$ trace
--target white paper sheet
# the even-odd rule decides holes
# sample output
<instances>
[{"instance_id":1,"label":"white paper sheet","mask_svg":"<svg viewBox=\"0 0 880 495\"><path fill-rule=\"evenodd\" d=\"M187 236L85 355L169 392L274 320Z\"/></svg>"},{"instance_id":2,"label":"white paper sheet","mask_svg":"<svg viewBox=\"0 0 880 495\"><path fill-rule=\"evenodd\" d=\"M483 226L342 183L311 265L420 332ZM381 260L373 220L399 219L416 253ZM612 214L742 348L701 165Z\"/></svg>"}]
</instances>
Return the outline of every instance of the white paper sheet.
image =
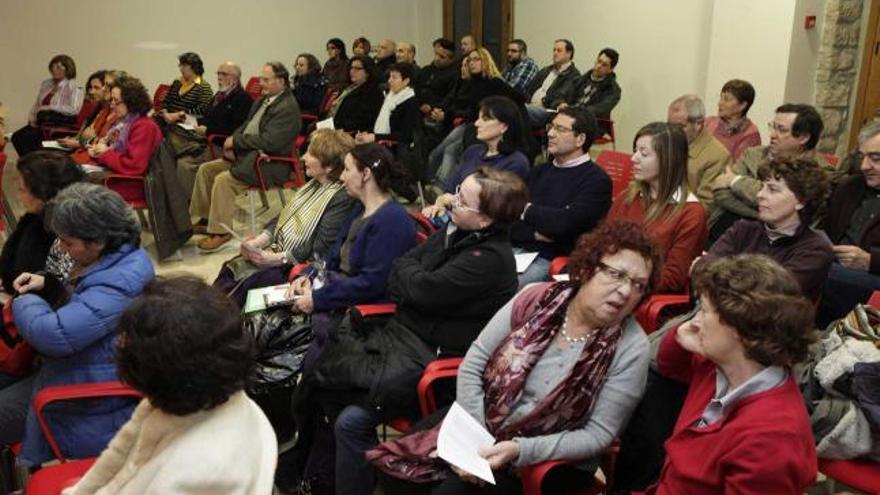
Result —
<instances>
[{"instance_id":1,"label":"white paper sheet","mask_svg":"<svg viewBox=\"0 0 880 495\"><path fill-rule=\"evenodd\" d=\"M51 149L55 149L65 150L69 149L63 146L56 140L45 140L43 141L42 142L42 147L44 148Z\"/></svg>"},{"instance_id":2,"label":"white paper sheet","mask_svg":"<svg viewBox=\"0 0 880 495\"><path fill-rule=\"evenodd\" d=\"M516 268L518 273L523 273L530 265L539 254L536 252L529 252L527 253L523 253L515 254Z\"/></svg>"},{"instance_id":3,"label":"white paper sheet","mask_svg":"<svg viewBox=\"0 0 880 495\"><path fill-rule=\"evenodd\" d=\"M105 172L107 169L99 165L91 164L86 163L88 164L82 164L81 166L86 173Z\"/></svg>"},{"instance_id":4,"label":"white paper sheet","mask_svg":"<svg viewBox=\"0 0 880 495\"><path fill-rule=\"evenodd\" d=\"M335 129L333 119L332 117L317 122L316 124L316 128L319 129L331 129L331 130Z\"/></svg>"},{"instance_id":5,"label":"white paper sheet","mask_svg":"<svg viewBox=\"0 0 880 495\"><path fill-rule=\"evenodd\" d=\"M439 457L460 469L472 474L494 485L495 481L489 462L478 453L480 449L495 445L495 439L491 434L457 403L453 403L442 423L438 438L437 449Z\"/></svg>"},{"instance_id":6,"label":"white paper sheet","mask_svg":"<svg viewBox=\"0 0 880 495\"><path fill-rule=\"evenodd\" d=\"M196 117L190 114L185 114L185 119L183 122L179 122L176 124L184 129L192 131L198 126L198 123Z\"/></svg>"}]
</instances>

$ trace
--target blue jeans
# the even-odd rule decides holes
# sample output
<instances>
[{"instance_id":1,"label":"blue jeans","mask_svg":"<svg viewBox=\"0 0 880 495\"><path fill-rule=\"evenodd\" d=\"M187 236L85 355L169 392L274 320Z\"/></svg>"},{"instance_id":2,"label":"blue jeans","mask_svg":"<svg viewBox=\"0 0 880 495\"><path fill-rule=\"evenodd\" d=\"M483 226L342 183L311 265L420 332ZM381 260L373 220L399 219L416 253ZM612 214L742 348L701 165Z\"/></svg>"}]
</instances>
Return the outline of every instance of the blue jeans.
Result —
<instances>
[{"instance_id":1,"label":"blue jeans","mask_svg":"<svg viewBox=\"0 0 880 495\"><path fill-rule=\"evenodd\" d=\"M880 276L874 275L865 271L850 269L834 262L831 266L820 301L817 318L817 323L822 329L833 321L843 317L859 303L866 303L873 291L880 290Z\"/></svg>"},{"instance_id":2,"label":"blue jeans","mask_svg":"<svg viewBox=\"0 0 880 495\"><path fill-rule=\"evenodd\" d=\"M438 146L432 150L429 156L429 165L432 172L434 173L433 182L442 188L445 188L447 182L460 164L460 160L464 149L464 137L466 124L456 127L450 132Z\"/></svg>"},{"instance_id":3,"label":"blue jeans","mask_svg":"<svg viewBox=\"0 0 880 495\"><path fill-rule=\"evenodd\" d=\"M532 128L543 128L548 121L551 114L543 107L531 104L526 104L526 108L530 121L529 123Z\"/></svg>"},{"instance_id":4,"label":"blue jeans","mask_svg":"<svg viewBox=\"0 0 880 495\"><path fill-rule=\"evenodd\" d=\"M22 440L24 436L26 418L33 391L34 375L23 378L14 377L0 372L0 445L8 445Z\"/></svg>"},{"instance_id":5,"label":"blue jeans","mask_svg":"<svg viewBox=\"0 0 880 495\"><path fill-rule=\"evenodd\" d=\"M552 261L538 256L537 256L523 273L518 273L518 281L520 289L531 283L542 282L550 280L549 269ZM514 254L519 254L527 252L527 251L521 248L513 248Z\"/></svg>"},{"instance_id":6,"label":"blue jeans","mask_svg":"<svg viewBox=\"0 0 880 495\"><path fill-rule=\"evenodd\" d=\"M376 429L381 422L379 415L358 406L347 406L338 416L334 425L334 430L336 446L335 475L336 494L341 495L361 494L368 495L374 493L375 477L374 467L365 459L365 453L378 444Z\"/></svg>"}]
</instances>

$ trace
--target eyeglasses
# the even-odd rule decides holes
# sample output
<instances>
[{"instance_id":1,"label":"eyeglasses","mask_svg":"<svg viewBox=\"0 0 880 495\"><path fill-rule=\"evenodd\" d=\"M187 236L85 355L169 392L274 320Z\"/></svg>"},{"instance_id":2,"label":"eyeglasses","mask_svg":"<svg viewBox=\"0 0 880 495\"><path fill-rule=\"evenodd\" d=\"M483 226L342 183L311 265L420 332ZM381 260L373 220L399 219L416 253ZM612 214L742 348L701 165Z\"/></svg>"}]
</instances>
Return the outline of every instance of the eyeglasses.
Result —
<instances>
[{"instance_id":1,"label":"eyeglasses","mask_svg":"<svg viewBox=\"0 0 880 495\"><path fill-rule=\"evenodd\" d=\"M874 164L880 164L880 152L870 152L864 153L860 151L856 151L853 155L858 163L862 163L866 158Z\"/></svg>"},{"instance_id":2,"label":"eyeglasses","mask_svg":"<svg viewBox=\"0 0 880 495\"><path fill-rule=\"evenodd\" d=\"M459 208L470 211L474 213L480 213L480 210L464 204L462 201L461 193L460 191L461 187L459 184L456 188L451 204L453 208Z\"/></svg>"},{"instance_id":3,"label":"eyeglasses","mask_svg":"<svg viewBox=\"0 0 880 495\"><path fill-rule=\"evenodd\" d=\"M600 261L598 265L600 272L606 276L610 282L618 286L624 283L628 283L634 292L640 294L644 294L647 289L647 281L638 280L624 270L613 267Z\"/></svg>"},{"instance_id":4,"label":"eyeglasses","mask_svg":"<svg viewBox=\"0 0 880 495\"><path fill-rule=\"evenodd\" d=\"M777 132L779 134L787 134L791 133L791 129L777 124L774 122L768 122L768 128L769 130Z\"/></svg>"},{"instance_id":5,"label":"eyeglasses","mask_svg":"<svg viewBox=\"0 0 880 495\"><path fill-rule=\"evenodd\" d=\"M548 133L554 130L557 134L570 133L574 132L574 129L566 127L551 123L548 123L545 127L546 132Z\"/></svg>"}]
</instances>

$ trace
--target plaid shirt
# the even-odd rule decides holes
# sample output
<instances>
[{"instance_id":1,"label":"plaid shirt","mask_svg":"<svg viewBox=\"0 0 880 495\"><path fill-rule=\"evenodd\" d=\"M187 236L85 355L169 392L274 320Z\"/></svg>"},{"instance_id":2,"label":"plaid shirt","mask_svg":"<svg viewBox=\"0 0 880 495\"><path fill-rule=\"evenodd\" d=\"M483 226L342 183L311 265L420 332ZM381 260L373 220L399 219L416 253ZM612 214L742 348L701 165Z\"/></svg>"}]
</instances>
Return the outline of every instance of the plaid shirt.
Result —
<instances>
[{"instance_id":1,"label":"plaid shirt","mask_svg":"<svg viewBox=\"0 0 880 495\"><path fill-rule=\"evenodd\" d=\"M537 75L539 68L533 59L529 57L526 57L518 63L514 65L509 65L502 71L502 79L513 89L528 97L527 89L533 78Z\"/></svg>"}]
</instances>

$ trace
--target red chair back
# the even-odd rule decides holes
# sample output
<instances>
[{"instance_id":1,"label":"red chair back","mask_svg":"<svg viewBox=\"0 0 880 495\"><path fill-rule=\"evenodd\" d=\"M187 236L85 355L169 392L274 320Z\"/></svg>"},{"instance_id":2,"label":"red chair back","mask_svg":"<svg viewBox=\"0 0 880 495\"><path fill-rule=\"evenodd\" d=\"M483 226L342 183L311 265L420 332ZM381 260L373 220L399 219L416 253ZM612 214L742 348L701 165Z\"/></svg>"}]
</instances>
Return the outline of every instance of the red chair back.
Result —
<instances>
[{"instance_id":1,"label":"red chair back","mask_svg":"<svg viewBox=\"0 0 880 495\"><path fill-rule=\"evenodd\" d=\"M255 76L249 79L244 90L251 95L254 100L257 100L261 95L261 89L259 77Z\"/></svg>"},{"instance_id":2,"label":"red chair back","mask_svg":"<svg viewBox=\"0 0 880 495\"><path fill-rule=\"evenodd\" d=\"M163 105L165 97L170 89L170 85L166 84L159 84L154 94L153 99L153 111L158 112L162 110Z\"/></svg>"},{"instance_id":3,"label":"red chair back","mask_svg":"<svg viewBox=\"0 0 880 495\"><path fill-rule=\"evenodd\" d=\"M340 91L334 90L326 90L325 94L320 107L319 106L320 115L324 115L328 113L333 103L337 97Z\"/></svg>"},{"instance_id":4,"label":"red chair back","mask_svg":"<svg viewBox=\"0 0 880 495\"><path fill-rule=\"evenodd\" d=\"M878 309L880 309L880 291L874 291L869 299L867 304L872 307Z\"/></svg>"},{"instance_id":5,"label":"red chair back","mask_svg":"<svg viewBox=\"0 0 880 495\"><path fill-rule=\"evenodd\" d=\"M78 130L92 114L95 110L97 108L98 102L92 101L84 101L78 114L75 122L75 126Z\"/></svg>"},{"instance_id":6,"label":"red chair back","mask_svg":"<svg viewBox=\"0 0 880 495\"><path fill-rule=\"evenodd\" d=\"M602 150L596 158L596 163L608 174L612 181L613 185L613 190L612 194L614 198L627 187L632 175L632 163L630 154L614 151Z\"/></svg>"},{"instance_id":7,"label":"red chair back","mask_svg":"<svg viewBox=\"0 0 880 495\"><path fill-rule=\"evenodd\" d=\"M436 231L436 228L432 222L418 211L409 211L408 213L410 217L416 224L417 230L416 235L417 244L421 244Z\"/></svg>"},{"instance_id":8,"label":"red chair back","mask_svg":"<svg viewBox=\"0 0 880 495\"><path fill-rule=\"evenodd\" d=\"M838 167L839 163L839 159L835 154L825 153L821 153L821 156L831 165L836 168Z\"/></svg>"}]
</instances>

